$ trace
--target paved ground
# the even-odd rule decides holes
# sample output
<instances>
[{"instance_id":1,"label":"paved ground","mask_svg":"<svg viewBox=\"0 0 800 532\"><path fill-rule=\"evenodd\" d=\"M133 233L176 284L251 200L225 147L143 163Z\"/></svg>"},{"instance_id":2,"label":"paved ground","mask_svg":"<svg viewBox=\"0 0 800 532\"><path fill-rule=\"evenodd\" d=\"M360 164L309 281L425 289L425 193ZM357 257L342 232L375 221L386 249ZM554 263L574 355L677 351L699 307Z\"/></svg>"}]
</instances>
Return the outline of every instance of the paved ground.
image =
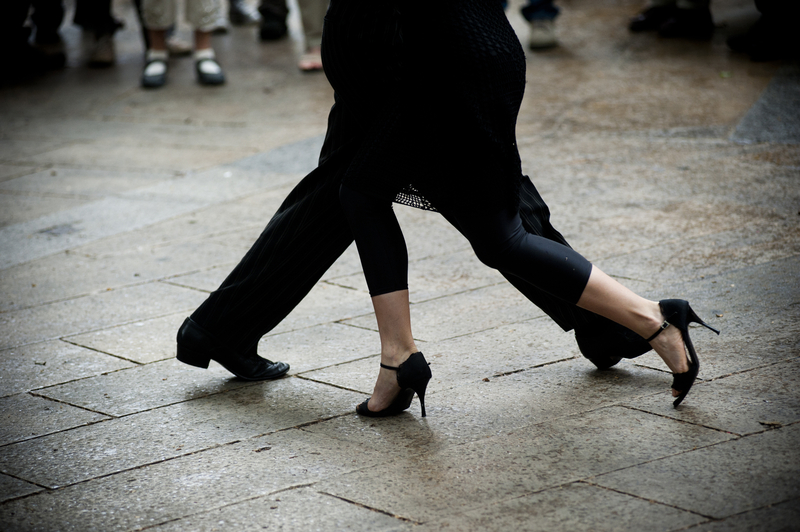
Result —
<instances>
[{"instance_id":1,"label":"paved ground","mask_svg":"<svg viewBox=\"0 0 800 532\"><path fill-rule=\"evenodd\" d=\"M580 356L574 341L475 259L464 241L435 214L398 209L409 240L414 331L434 370L424 420L417 406L393 420L365 420L354 416L354 406L368 395L378 368L378 339L356 253L350 249L295 312L261 342L260 352L293 365L289 378L257 384L234 381L217 365L206 371L175 363L174 332L243 254L292 185L314 165L332 95L323 76L295 72L296 38L268 45L256 42L253 28L238 28L214 41L230 81L223 88L200 88L193 83L191 59L172 60L169 85L158 91L140 90L141 47L129 1L114 4L129 25L118 37L118 66L101 72L84 68L79 30L65 26L70 53L69 68L23 85L0 89L0 518L3 530L583 530L790 530L800 522L800 163L797 65L755 64L726 50L723 39L756 16L749 0L714 1L718 32L710 43L671 42L625 32L625 20L641 7L637 0L563 1L560 49L528 56L528 90L517 129L524 165L551 206L555 223L577 249L624 283L653 298L684 297L723 334L692 329L702 360L701 379L680 409L671 408L668 372L652 354L601 373ZM514 8L509 15L524 40L526 28Z\"/></svg>"}]
</instances>

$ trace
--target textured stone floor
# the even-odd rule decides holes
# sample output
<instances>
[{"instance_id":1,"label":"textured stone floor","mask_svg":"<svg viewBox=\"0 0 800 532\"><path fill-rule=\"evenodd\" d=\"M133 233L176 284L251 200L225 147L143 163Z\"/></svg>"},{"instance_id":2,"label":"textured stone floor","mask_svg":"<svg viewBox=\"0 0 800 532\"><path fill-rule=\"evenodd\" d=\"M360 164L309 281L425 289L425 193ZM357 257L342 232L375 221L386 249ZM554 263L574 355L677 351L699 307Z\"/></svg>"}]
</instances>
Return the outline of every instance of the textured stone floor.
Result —
<instances>
[{"instance_id":1,"label":"textured stone floor","mask_svg":"<svg viewBox=\"0 0 800 532\"><path fill-rule=\"evenodd\" d=\"M68 68L25 83L0 88L0 521L2 530L505 530L793 530L800 521L800 104L797 64L754 63L727 50L724 39L758 15L748 0L714 0L717 33L711 42L670 41L626 32L625 21L641 7L637 0L564 0L558 24L560 48L528 55L528 86L517 129L523 165L551 206L553 221L574 247L627 286L653 299L683 297L723 335L691 329L702 363L700 379L680 409L671 408L668 368L652 353L600 373L579 353L572 334L563 332L495 273L478 263L466 242L436 214L398 207L409 248L414 335L433 365L425 419L415 401L409 412L392 419L360 419L353 408L370 393L378 367L378 335L357 254L350 248L295 311L259 344L262 355L291 363L289 377L266 383L239 382L217 364L205 371L175 362L174 334L183 319L213 290L248 248L288 191L315 164L333 94L322 75L302 75L294 66L300 48L296 14L289 40L259 44L253 28L237 28L213 41L230 82L222 88L198 87L189 57L171 59L169 85L149 92L138 88L142 51L131 1L117 0L113 7L128 26L117 35L117 66L106 70L87 69L80 30L67 24ZM508 15L523 42L528 34L514 1Z\"/></svg>"}]
</instances>

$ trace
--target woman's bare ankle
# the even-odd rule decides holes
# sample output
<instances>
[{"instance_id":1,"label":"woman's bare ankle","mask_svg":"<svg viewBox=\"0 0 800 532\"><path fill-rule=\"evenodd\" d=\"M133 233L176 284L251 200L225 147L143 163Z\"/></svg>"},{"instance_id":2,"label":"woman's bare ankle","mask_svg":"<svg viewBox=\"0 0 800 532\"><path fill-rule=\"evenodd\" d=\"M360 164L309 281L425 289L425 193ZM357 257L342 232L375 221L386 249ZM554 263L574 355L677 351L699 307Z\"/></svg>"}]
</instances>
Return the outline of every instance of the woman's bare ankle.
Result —
<instances>
[{"instance_id":1,"label":"woman's bare ankle","mask_svg":"<svg viewBox=\"0 0 800 532\"><path fill-rule=\"evenodd\" d=\"M415 346L409 346L409 347L389 349L385 350L382 349L381 356L381 363L395 367L396 367L409 358L411 354L418 351Z\"/></svg>"}]
</instances>

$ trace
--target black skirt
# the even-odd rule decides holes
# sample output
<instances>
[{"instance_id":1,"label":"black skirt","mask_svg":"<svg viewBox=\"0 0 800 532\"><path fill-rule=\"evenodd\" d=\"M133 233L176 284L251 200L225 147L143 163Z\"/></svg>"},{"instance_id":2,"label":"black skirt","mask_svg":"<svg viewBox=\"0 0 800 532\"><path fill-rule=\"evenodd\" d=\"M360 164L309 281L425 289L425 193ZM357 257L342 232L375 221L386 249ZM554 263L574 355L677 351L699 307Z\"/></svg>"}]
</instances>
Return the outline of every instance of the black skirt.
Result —
<instances>
[{"instance_id":1,"label":"black skirt","mask_svg":"<svg viewBox=\"0 0 800 532\"><path fill-rule=\"evenodd\" d=\"M437 210L424 196L443 197L468 204L517 209L522 175L515 137L516 119L525 88L525 56L516 34L509 24L499 1L453 0L422 1L332 0L326 17L322 49L325 72L336 93L336 100L357 120L361 134L343 181L350 188L417 207Z\"/></svg>"}]
</instances>

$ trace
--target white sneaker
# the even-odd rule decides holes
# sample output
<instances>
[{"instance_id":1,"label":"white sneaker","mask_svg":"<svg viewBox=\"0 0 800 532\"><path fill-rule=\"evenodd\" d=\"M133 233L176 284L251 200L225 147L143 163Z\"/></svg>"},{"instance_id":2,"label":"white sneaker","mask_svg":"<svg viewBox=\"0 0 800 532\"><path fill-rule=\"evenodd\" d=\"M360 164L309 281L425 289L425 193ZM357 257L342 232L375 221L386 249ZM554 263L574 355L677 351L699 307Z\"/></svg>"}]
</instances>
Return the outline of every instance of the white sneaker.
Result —
<instances>
[{"instance_id":1,"label":"white sneaker","mask_svg":"<svg viewBox=\"0 0 800 532\"><path fill-rule=\"evenodd\" d=\"M555 25L553 19L541 19L529 22L529 49L536 50L545 49L555 47L558 43L555 34Z\"/></svg>"}]
</instances>

